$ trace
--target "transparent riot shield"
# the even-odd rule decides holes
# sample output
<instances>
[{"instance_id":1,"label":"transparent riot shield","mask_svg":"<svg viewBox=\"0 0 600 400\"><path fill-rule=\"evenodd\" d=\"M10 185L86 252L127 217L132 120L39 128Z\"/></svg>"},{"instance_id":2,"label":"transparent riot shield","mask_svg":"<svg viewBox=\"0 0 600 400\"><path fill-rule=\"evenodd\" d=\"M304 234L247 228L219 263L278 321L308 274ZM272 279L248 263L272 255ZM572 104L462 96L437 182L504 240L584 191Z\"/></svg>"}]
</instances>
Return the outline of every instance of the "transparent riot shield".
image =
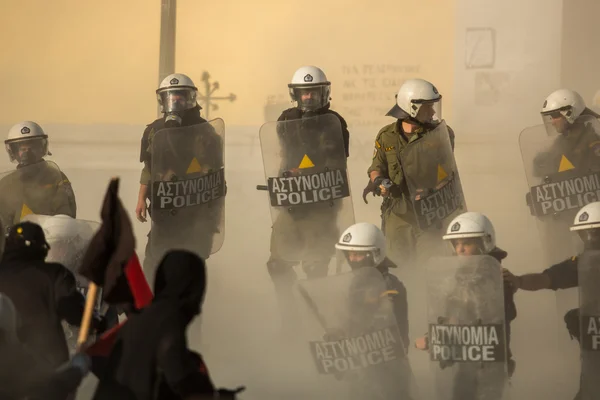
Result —
<instances>
[{"instance_id":1,"label":"transparent riot shield","mask_svg":"<svg viewBox=\"0 0 600 400\"><path fill-rule=\"evenodd\" d=\"M43 161L32 165L26 166L0 174L0 217L6 230L23 219L28 214L54 215L61 214L75 216L75 209L74 196L70 184L65 184L66 179L56 164L50 161Z\"/></svg>"},{"instance_id":2,"label":"transparent riot shield","mask_svg":"<svg viewBox=\"0 0 600 400\"><path fill-rule=\"evenodd\" d=\"M404 344L407 336L407 327L398 326L394 303L405 301L405 293L400 293L387 285L382 275L377 269L366 267L354 271L324 278L298 281L295 291L302 306L302 333L306 346L305 358L301 359L305 374L312 374L315 392L312 398L382 399L418 399L418 393Z\"/></svg>"},{"instance_id":3,"label":"transparent riot shield","mask_svg":"<svg viewBox=\"0 0 600 400\"><path fill-rule=\"evenodd\" d=\"M408 144L400 155L400 159L418 226L424 231L431 230L444 231L451 219L463 212L467 212L460 178L449 137L448 128L443 120L436 128L426 134L422 138Z\"/></svg>"},{"instance_id":4,"label":"transparent riot shield","mask_svg":"<svg viewBox=\"0 0 600 400\"><path fill-rule=\"evenodd\" d=\"M508 399L507 343L505 329L504 290L501 267L497 260L489 256L456 256L431 258L427 271L428 314L429 330L428 336L430 360L434 376L437 396L438 400L493 400Z\"/></svg>"},{"instance_id":5,"label":"transparent riot shield","mask_svg":"<svg viewBox=\"0 0 600 400\"><path fill-rule=\"evenodd\" d=\"M277 258L289 261L302 261L321 260L334 255L334 246L342 231L354 223L354 214L347 168L347 164L340 121L335 115L327 114L303 119L265 123L260 130L260 138L265 174L269 196L273 230L271 245L271 253Z\"/></svg>"},{"instance_id":6,"label":"transparent riot shield","mask_svg":"<svg viewBox=\"0 0 600 400\"><path fill-rule=\"evenodd\" d=\"M580 388L580 400L588 400L597 399L600 391L600 351L600 251L586 251L578 258L578 275L580 308L579 312L580 318L581 373Z\"/></svg>"},{"instance_id":7,"label":"transparent riot shield","mask_svg":"<svg viewBox=\"0 0 600 400\"><path fill-rule=\"evenodd\" d=\"M226 192L224 162L224 143L225 129L223 120L217 119L205 123L185 127L162 129L157 131L152 139L151 186L151 198L150 215L153 223L149 237L150 251L146 253L146 257L152 259L154 265L158 263L166 251L175 248L191 251L206 259L212 254L220 250L224 240L225 196Z\"/></svg>"},{"instance_id":8,"label":"transparent riot shield","mask_svg":"<svg viewBox=\"0 0 600 400\"><path fill-rule=\"evenodd\" d=\"M40 225L44 231L48 243L50 247L46 261L59 263L67 268L75 275L77 288L83 295L87 295L89 281L78 273L83 258L89 244L100 225L98 222L76 219L63 215L50 216L30 214L21 219ZM79 327L70 325L63 321L63 326L71 354L76 351ZM95 311L99 314L104 314L107 306L103 305L101 290L96 299ZM93 334L89 339L94 340Z\"/></svg>"},{"instance_id":9,"label":"transparent riot shield","mask_svg":"<svg viewBox=\"0 0 600 400\"><path fill-rule=\"evenodd\" d=\"M569 229L578 210L585 205L600 199L600 149L600 137L595 133L600 131L600 123L594 118L580 117L574 129L567 135L560 134L548 124L537 125L526 129L521 132L519 139L520 148L529 189L525 200L537 225L547 268L577 254L582 250L580 241ZM556 291L558 312L560 321L560 337L567 340L562 323L562 319L566 312L578 306L578 298L576 289Z\"/></svg>"}]
</instances>

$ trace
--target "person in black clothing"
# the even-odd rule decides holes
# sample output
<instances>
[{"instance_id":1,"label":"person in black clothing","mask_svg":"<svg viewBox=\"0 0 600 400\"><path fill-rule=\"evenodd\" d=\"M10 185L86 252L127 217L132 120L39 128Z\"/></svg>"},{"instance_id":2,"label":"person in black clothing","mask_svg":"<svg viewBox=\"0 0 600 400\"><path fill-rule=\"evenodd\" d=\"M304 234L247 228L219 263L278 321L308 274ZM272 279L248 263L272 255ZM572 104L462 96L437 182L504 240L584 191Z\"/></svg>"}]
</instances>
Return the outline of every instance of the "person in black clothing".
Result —
<instances>
[{"instance_id":1,"label":"person in black clothing","mask_svg":"<svg viewBox=\"0 0 600 400\"><path fill-rule=\"evenodd\" d=\"M211 200L211 207L199 206L196 196L187 196L185 205L172 208L164 207L152 198L157 195L158 186L152 190L152 182L171 181L196 178L223 169L223 144L222 139L200 114L201 107L197 104L197 88L192 80L184 74L171 74L162 81L156 92L163 116L147 126L141 140L140 160L144 165L140 179L140 186L136 211L137 219L141 222L147 222L147 210L154 210L152 230L148 233L148 240L145 251L144 270L153 272L165 251L174 248L184 248L193 250L206 260L211 254L214 235L220 234L222 213L226 188L223 178L219 197ZM207 124L203 129L170 131L169 135L156 135L161 130L171 128L183 128ZM198 221L202 221L202 229L197 229ZM171 196L170 188L165 196ZM158 148L161 154L154 154Z\"/></svg>"},{"instance_id":2,"label":"person in black clothing","mask_svg":"<svg viewBox=\"0 0 600 400\"><path fill-rule=\"evenodd\" d=\"M296 102L296 106L283 111L277 121L286 123L277 124L277 133L280 150L277 156L281 159L280 173L284 176L300 176L306 169L302 166L308 156L313 167L320 171L324 168L346 170L346 160L349 155L349 134L347 124L344 118L330 108L331 84L322 70L314 66L303 66L295 72L288 86L291 99ZM329 263L334 253L334 245L340 233L338 227L339 201L333 205L328 202L323 201L296 207L288 207L285 212L280 212L273 222L270 243L270 256L267 262L267 269L273 282L281 309L284 329L293 329L296 319L294 302L291 296L292 287L297 278L294 266L300 263L303 271L309 279L327 276Z\"/></svg>"},{"instance_id":3,"label":"person in black clothing","mask_svg":"<svg viewBox=\"0 0 600 400\"><path fill-rule=\"evenodd\" d=\"M500 263L507 257L508 253L496 246L496 239L495 230L490 220L483 214L476 212L467 212L458 216L448 225L447 232L443 239L451 242L455 255L460 256L488 255L496 259ZM516 289L510 280L505 278L503 290L504 294L504 306L505 318L504 316L506 338L507 360L508 371L510 377L514 372L516 365L510 349L511 328L510 323L515 320L517 316L517 311L514 299L514 294ZM415 346L421 350L426 350L430 347L426 336L416 340ZM505 274L506 268L499 272Z\"/></svg>"},{"instance_id":4,"label":"person in black clothing","mask_svg":"<svg viewBox=\"0 0 600 400\"><path fill-rule=\"evenodd\" d=\"M80 326L86 300L77 289L74 275L61 264L45 262L49 247L42 229L39 225L29 222L23 222L12 227L6 239L5 251L0 266L0 292L5 293L13 302L22 321L17 332L21 341L52 368L56 368L69 360L69 352L61 323L62 319L71 325ZM93 322L93 329L101 331L105 322L97 316Z\"/></svg>"},{"instance_id":5,"label":"person in black clothing","mask_svg":"<svg viewBox=\"0 0 600 400\"><path fill-rule=\"evenodd\" d=\"M534 291L549 289L554 291L580 287L579 276L579 264L581 257L576 255L550 267L539 273L531 273L517 276L505 270L505 276L517 290ZM581 208L576 215L570 230L578 234L584 245L584 254L591 254L600 250L600 202L592 202ZM563 317L570 336L580 342L581 337L580 326L580 311L578 307L567 312ZM581 388L575 399L581 399Z\"/></svg>"},{"instance_id":6,"label":"person in black clothing","mask_svg":"<svg viewBox=\"0 0 600 400\"><path fill-rule=\"evenodd\" d=\"M90 362L88 357L81 353L76 354L72 360L57 369L51 368L45 362L40 360L21 343L17 335L17 330L19 323L19 317L12 301L4 293L0 293L0 354L0 400L19 400L26 398L33 400L63 400L76 390L84 377L89 371Z\"/></svg>"},{"instance_id":7,"label":"person in black clothing","mask_svg":"<svg viewBox=\"0 0 600 400\"><path fill-rule=\"evenodd\" d=\"M93 398L97 400L112 399L117 400L126 399L139 400L192 398L213 395L216 391L200 356L188 348L186 330L189 324L200 314L206 286L205 264L203 260L191 252L179 250L171 250L165 255L158 267L154 285L154 298L150 305L130 317L118 333L105 369Z\"/></svg>"}]
</instances>

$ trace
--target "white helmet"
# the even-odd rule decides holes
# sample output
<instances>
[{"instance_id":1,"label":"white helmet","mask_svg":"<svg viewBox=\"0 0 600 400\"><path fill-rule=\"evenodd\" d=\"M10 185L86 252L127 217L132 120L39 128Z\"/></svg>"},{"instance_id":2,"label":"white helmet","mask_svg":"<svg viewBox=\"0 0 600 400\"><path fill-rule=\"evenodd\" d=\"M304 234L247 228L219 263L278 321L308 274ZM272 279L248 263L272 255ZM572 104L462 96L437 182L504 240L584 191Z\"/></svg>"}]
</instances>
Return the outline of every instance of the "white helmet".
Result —
<instances>
[{"instance_id":1,"label":"white helmet","mask_svg":"<svg viewBox=\"0 0 600 400\"><path fill-rule=\"evenodd\" d=\"M572 90L566 89L560 89L550 94L544 101L541 111L542 116L545 117L556 118L560 116L564 117L572 125L578 117L586 110L586 106L584 100L580 94Z\"/></svg>"},{"instance_id":2,"label":"white helmet","mask_svg":"<svg viewBox=\"0 0 600 400\"><path fill-rule=\"evenodd\" d=\"M11 162L17 162L20 164L27 164L39 161L46 155L51 155L48 149L48 137L39 124L32 121L23 121L11 127L8 133L8 137L5 141L5 146Z\"/></svg>"},{"instance_id":3,"label":"white helmet","mask_svg":"<svg viewBox=\"0 0 600 400\"><path fill-rule=\"evenodd\" d=\"M579 210L575 217L573 224L570 228L571 231L580 231L598 228L600 228L600 202L593 202L586 205Z\"/></svg>"},{"instance_id":4,"label":"white helmet","mask_svg":"<svg viewBox=\"0 0 600 400\"><path fill-rule=\"evenodd\" d=\"M386 258L386 241L383 232L375 225L368 223L358 223L351 226L344 231L340 237L337 244L335 245L336 249L341 250L348 257L347 251L362 252L369 252L370 255L365 266L371 266L376 267Z\"/></svg>"},{"instance_id":5,"label":"white helmet","mask_svg":"<svg viewBox=\"0 0 600 400\"><path fill-rule=\"evenodd\" d=\"M462 238L481 238L483 247L482 252L486 254L493 250L496 246L496 239L495 230L490 220L483 214L476 212L465 212L451 221L447 229L446 235L443 236L443 240L450 240Z\"/></svg>"},{"instance_id":6,"label":"white helmet","mask_svg":"<svg viewBox=\"0 0 600 400\"><path fill-rule=\"evenodd\" d=\"M296 71L293 76L291 82L288 86L291 99L297 102L299 108L304 111L314 111L327 106L330 100L331 85L322 69L315 66L303 66Z\"/></svg>"},{"instance_id":7,"label":"white helmet","mask_svg":"<svg viewBox=\"0 0 600 400\"><path fill-rule=\"evenodd\" d=\"M191 79L187 75L176 73L167 76L161 83L158 89L156 90L158 102L161 107L161 111L164 113L181 112L196 107L197 103L197 88Z\"/></svg>"},{"instance_id":8,"label":"white helmet","mask_svg":"<svg viewBox=\"0 0 600 400\"><path fill-rule=\"evenodd\" d=\"M421 123L437 122L441 122L441 95L433 84L423 79L407 79L401 86L396 96L396 104L386 115L401 119L411 118ZM419 116L419 112L424 104L431 105L428 113L423 112Z\"/></svg>"}]
</instances>

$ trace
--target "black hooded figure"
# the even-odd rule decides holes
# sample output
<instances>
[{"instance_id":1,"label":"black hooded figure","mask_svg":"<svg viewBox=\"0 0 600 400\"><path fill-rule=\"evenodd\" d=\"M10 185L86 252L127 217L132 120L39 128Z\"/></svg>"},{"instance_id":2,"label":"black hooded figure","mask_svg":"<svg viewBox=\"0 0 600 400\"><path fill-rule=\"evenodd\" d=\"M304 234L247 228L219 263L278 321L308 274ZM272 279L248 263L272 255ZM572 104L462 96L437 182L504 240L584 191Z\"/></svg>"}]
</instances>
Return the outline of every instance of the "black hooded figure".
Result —
<instances>
[{"instance_id":1,"label":"black hooded figure","mask_svg":"<svg viewBox=\"0 0 600 400\"><path fill-rule=\"evenodd\" d=\"M163 257L156 274L154 288L155 297L150 305L139 313L131 316L120 331L108 360L108 364L104 374L100 380L94 399L130 400L177 399L200 395L213 394L215 390L202 359L187 348L186 329L195 317L200 314L206 286L205 262L193 253L180 250L171 250Z\"/></svg>"},{"instance_id":2,"label":"black hooded figure","mask_svg":"<svg viewBox=\"0 0 600 400\"><path fill-rule=\"evenodd\" d=\"M13 302L22 322L18 330L19 339L51 368L57 368L69 360L69 353L61 320L65 320L73 326L80 326L86 298L77 290L75 276L61 264L45 262L49 247L43 230L39 225L29 222L23 222L12 227L6 239L5 251L0 264L0 291L8 296ZM99 318L95 318L94 327L100 329L102 322Z\"/></svg>"}]
</instances>

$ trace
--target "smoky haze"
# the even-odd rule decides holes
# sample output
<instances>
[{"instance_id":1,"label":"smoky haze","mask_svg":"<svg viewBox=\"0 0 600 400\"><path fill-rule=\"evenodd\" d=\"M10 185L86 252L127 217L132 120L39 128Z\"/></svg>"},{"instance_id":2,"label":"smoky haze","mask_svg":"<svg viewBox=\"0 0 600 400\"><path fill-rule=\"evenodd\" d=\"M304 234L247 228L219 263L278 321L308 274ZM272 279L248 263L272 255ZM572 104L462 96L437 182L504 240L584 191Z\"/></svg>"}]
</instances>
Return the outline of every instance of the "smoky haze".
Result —
<instances>
[{"instance_id":1,"label":"smoky haze","mask_svg":"<svg viewBox=\"0 0 600 400\"><path fill-rule=\"evenodd\" d=\"M503 265L518 274L547 269L536 225L524 201L527 187L519 146L519 132L541 122L539 110L547 94L564 85L579 91L593 108L599 86L592 67L600 54L591 43L593 16L600 15L600 4L595 0L538 0L518 1L466 0L414 1L272 0L231 2L178 0L176 70L190 76L203 93L202 72L207 71L221 85L216 95L236 94L236 101L218 101L218 109L210 108L210 118L223 118L226 123L226 177L227 183L225 243L220 251L209 258L208 291L201 319L190 330L190 345L203 353L217 386L247 385L243 399L297 398L318 397L320 384L307 378L310 372L306 354L308 347L294 346L283 340L274 290L265 265L268 258L271 222L267 193L255 191L255 185L265 183L258 130L266 120L274 120L290 103L286 85L297 67L312 64L323 68L332 83L332 107L348 120L351 138L349 168L356 220L379 224L380 199L369 196L367 206L361 198L373 152L373 141L379 129L393 120L383 115L394 104L394 94L405 79L418 77L433 81L443 96L443 116L456 133L456 158L469 210L486 213L495 225L498 246L510 253ZM49 135L52 157L71 180L78 200L78 218L98 220L102 197L111 176L121 176L121 196L134 221L138 254L143 255L149 224L138 223L134 217L141 167L139 161L140 139L144 129L156 116L160 2L107 0L93 4L74 0L4 0L0 17L1 48L0 71L1 98L0 133L22 119L38 121ZM518 366L512 380L512 398L566 399L575 395L579 374L577 342L570 340L552 292L516 293L518 316L513 326L511 349ZM407 279L412 340L428 330L425 321L427 306L422 282L414 283L414 276L399 270L398 275ZM409 357L424 398L429 396L431 374L427 355L410 346ZM77 398L88 399L95 380L90 377ZM0 162L5 172L14 168L5 156Z\"/></svg>"}]
</instances>

